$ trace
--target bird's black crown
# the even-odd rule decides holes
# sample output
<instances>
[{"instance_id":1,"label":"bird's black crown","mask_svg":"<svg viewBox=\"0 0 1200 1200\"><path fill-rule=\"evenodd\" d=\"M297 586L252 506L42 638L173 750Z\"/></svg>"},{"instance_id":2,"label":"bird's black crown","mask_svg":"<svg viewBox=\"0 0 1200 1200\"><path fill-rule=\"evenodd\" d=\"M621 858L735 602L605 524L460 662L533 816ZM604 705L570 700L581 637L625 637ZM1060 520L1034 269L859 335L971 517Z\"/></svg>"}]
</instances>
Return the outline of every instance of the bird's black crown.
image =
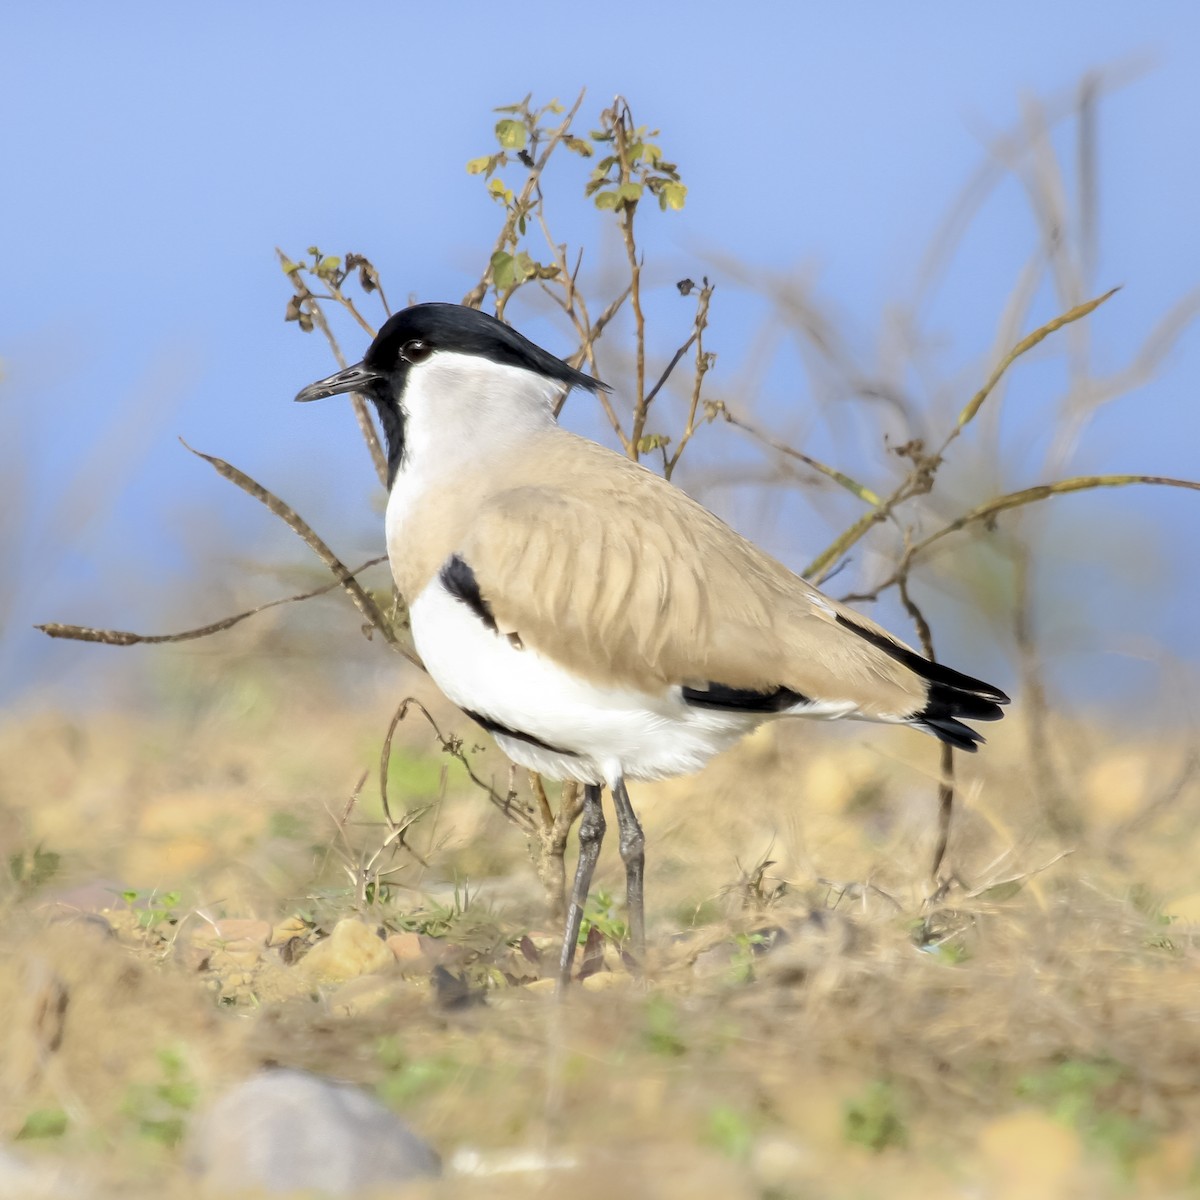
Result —
<instances>
[{"instance_id":1,"label":"bird's black crown","mask_svg":"<svg viewBox=\"0 0 1200 1200\"><path fill-rule=\"evenodd\" d=\"M364 366L389 375L399 367L408 346L419 343L423 353L439 350L477 356L502 364L526 369L559 383L565 388L579 387L592 391L607 390L606 385L568 365L493 316L478 310L456 304L431 302L414 305L395 314L385 323L364 356Z\"/></svg>"}]
</instances>

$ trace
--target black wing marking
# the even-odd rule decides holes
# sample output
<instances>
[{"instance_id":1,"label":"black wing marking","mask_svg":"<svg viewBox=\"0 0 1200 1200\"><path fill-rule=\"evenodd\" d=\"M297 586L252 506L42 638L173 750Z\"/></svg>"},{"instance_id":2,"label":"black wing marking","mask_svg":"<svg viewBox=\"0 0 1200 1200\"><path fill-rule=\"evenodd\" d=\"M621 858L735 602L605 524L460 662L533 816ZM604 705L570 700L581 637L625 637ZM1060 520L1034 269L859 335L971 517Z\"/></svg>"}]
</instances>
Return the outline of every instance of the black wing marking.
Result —
<instances>
[{"instance_id":1,"label":"black wing marking","mask_svg":"<svg viewBox=\"0 0 1200 1200\"><path fill-rule=\"evenodd\" d=\"M577 757L575 752L551 745L534 735L515 730L474 711L467 709L463 709L465 714L490 733L514 739L554 753L570 757Z\"/></svg>"},{"instance_id":2,"label":"black wing marking","mask_svg":"<svg viewBox=\"0 0 1200 1200\"><path fill-rule=\"evenodd\" d=\"M439 571L439 578L446 591L463 603L493 632L498 632L498 627L491 609L482 595L475 575L471 567L458 554L452 554Z\"/></svg>"},{"instance_id":3,"label":"black wing marking","mask_svg":"<svg viewBox=\"0 0 1200 1200\"><path fill-rule=\"evenodd\" d=\"M807 702L808 698L792 689L782 686L766 692L731 687L717 683L709 683L703 688L681 687L684 702L694 707L751 713L778 713Z\"/></svg>"}]
</instances>

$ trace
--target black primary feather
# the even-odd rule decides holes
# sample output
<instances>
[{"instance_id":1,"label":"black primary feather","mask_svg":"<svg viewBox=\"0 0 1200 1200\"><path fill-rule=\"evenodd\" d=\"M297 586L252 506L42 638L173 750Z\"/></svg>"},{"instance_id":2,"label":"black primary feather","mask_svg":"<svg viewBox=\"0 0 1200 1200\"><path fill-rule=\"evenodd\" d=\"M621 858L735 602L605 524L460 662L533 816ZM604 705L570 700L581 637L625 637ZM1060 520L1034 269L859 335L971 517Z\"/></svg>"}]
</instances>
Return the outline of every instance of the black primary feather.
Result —
<instances>
[{"instance_id":1,"label":"black primary feather","mask_svg":"<svg viewBox=\"0 0 1200 1200\"><path fill-rule=\"evenodd\" d=\"M842 614L837 614L837 621L906 666L930 685L925 707L909 718L907 723L923 729L960 750L972 752L986 739L960 720L991 721L1003 718L1002 706L1011 702L1006 694L992 685L927 659L883 634L860 626Z\"/></svg>"}]
</instances>

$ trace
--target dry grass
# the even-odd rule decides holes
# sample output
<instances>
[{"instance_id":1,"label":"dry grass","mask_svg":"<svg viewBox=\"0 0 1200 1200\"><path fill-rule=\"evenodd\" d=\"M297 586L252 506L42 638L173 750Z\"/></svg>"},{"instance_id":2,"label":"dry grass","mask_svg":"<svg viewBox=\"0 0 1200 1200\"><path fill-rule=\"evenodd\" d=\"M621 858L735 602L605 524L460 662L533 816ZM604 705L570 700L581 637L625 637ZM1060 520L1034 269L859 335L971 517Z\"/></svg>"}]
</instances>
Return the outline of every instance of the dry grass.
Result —
<instances>
[{"instance_id":1,"label":"dry grass","mask_svg":"<svg viewBox=\"0 0 1200 1200\"><path fill-rule=\"evenodd\" d=\"M1004 1196L1194 1195L1200 1030L1191 918L1200 918L1195 831L1200 792L1183 747L1164 740L1118 743L1100 728L1054 730L1075 761L1063 776L1088 824L1071 847L1054 840L1033 803L1017 715L965 769L950 859L958 882L932 900L925 874L934 834L934 743L904 731L794 725L758 735L693 779L637 790L648 836L654 983L643 992L619 968L602 971L560 1008L517 943L524 933L544 947L552 938L522 839L446 759L433 756L426 726L402 726L391 790L402 806L432 806L409 831L426 867L399 848L376 864L400 867L386 887L355 888L354 870L384 837L370 783L338 833L351 791L375 758L390 697L352 711L242 683L216 701L201 693L156 716L12 716L0 731L6 882L0 975L3 1135L97 1171L115 1195L162 1186L188 1193L176 1137L189 1112L217 1087L267 1061L310 1067L372 1086L445 1152L557 1148L575 1167L443 1182L429 1194L502 1195L569 1186L572 1195L898 1196L938 1194ZM422 932L421 953L371 976L326 985L302 974L303 953L340 919L357 915L374 927ZM293 944L259 954L197 953L213 919L292 920ZM430 982L438 963L487 1000L455 1007ZM115 938L93 919L66 919L62 898L84 910L105 906ZM505 763L491 749L475 757L478 771L506 787ZM620 860L609 846L597 882L619 894ZM448 726L476 741L465 721L441 710ZM619 910L597 924L617 930Z\"/></svg>"}]
</instances>

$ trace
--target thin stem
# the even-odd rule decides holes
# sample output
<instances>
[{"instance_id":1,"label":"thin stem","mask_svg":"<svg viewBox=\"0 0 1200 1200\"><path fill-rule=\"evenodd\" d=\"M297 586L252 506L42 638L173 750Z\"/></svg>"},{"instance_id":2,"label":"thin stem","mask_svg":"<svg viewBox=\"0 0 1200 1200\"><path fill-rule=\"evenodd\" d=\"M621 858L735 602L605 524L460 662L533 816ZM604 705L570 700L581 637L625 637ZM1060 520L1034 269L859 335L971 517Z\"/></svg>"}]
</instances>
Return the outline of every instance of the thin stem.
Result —
<instances>
[{"instance_id":1,"label":"thin stem","mask_svg":"<svg viewBox=\"0 0 1200 1200\"><path fill-rule=\"evenodd\" d=\"M504 250L512 239L521 216L532 208L531 201L541 175L550 157L568 131L585 95L585 88L580 93L562 122L550 135L543 151L530 171L520 194L511 207L495 243L480 281L465 295L462 302L465 307L480 308L492 281L491 257Z\"/></svg>"},{"instance_id":2,"label":"thin stem","mask_svg":"<svg viewBox=\"0 0 1200 1200\"><path fill-rule=\"evenodd\" d=\"M35 628L53 638L86 641L114 645L157 644L172 643L202 638L228 629L245 620L271 608L312 599L344 585L344 579L336 578L329 583L307 592L270 601L204 626L170 634L148 635L122 631L53 623L39 624ZM370 567L386 561L386 555L371 559L348 573L347 578L354 578Z\"/></svg>"},{"instance_id":3,"label":"thin stem","mask_svg":"<svg viewBox=\"0 0 1200 1200\"><path fill-rule=\"evenodd\" d=\"M634 228L637 200L625 199L622 210L621 231L630 273L630 298L635 320L635 404L631 433L626 450L628 456L636 462L639 456L639 444L644 432L649 402L645 389L645 322L640 293L641 265L638 253ZM613 127L620 170L620 186L632 181L628 152L627 125L629 118L628 106L614 116Z\"/></svg>"},{"instance_id":4,"label":"thin stem","mask_svg":"<svg viewBox=\"0 0 1200 1200\"><path fill-rule=\"evenodd\" d=\"M1144 475L1104 475L1074 477L1025 489L994 498L978 506L919 541L906 546L899 563L891 575L869 592L854 594L843 598L852 601L876 600L879 594L898 583L908 572L914 560L941 539L971 524L989 521L1002 512L1045 500L1052 496L1105 487L1118 487L1140 484L1174 487L1200 491L1200 482L1167 477Z\"/></svg>"},{"instance_id":5,"label":"thin stem","mask_svg":"<svg viewBox=\"0 0 1200 1200\"><path fill-rule=\"evenodd\" d=\"M730 412L721 402L717 404L716 411L727 423L743 431L751 437L779 453L800 462L837 483L862 501L874 507L881 507L884 503L876 493L843 472L824 463L772 437Z\"/></svg>"},{"instance_id":6,"label":"thin stem","mask_svg":"<svg viewBox=\"0 0 1200 1200\"><path fill-rule=\"evenodd\" d=\"M713 288L706 280L699 294L692 335L676 354L652 390L646 404L656 395L681 357L692 344L696 346L691 398L686 423L673 455L668 458L664 450L664 475L669 480L696 428L696 419L699 408L704 378L712 362L703 347L703 333L707 326L708 314Z\"/></svg>"},{"instance_id":7,"label":"thin stem","mask_svg":"<svg viewBox=\"0 0 1200 1200\"><path fill-rule=\"evenodd\" d=\"M386 489L388 485L388 472L387 459L366 402L361 395L354 393L351 398L353 412L381 485ZM287 271L301 305L327 339L339 368L344 369L348 364L331 329L320 305L301 276L302 268L298 266ZM276 247L276 253L286 269L290 261L280 248ZM374 337L374 333L359 316L359 320L370 332L370 336ZM358 312L350 306L356 317Z\"/></svg>"},{"instance_id":8,"label":"thin stem","mask_svg":"<svg viewBox=\"0 0 1200 1200\"><path fill-rule=\"evenodd\" d=\"M943 741L940 745L940 767L937 797L938 805L937 838L930 868L930 878L936 885L947 848L953 811L955 768L953 748L949 743ZM936 661L931 629L921 610L912 599L908 590L907 577L899 580L899 595L916 627L923 651L930 661Z\"/></svg>"}]
</instances>

